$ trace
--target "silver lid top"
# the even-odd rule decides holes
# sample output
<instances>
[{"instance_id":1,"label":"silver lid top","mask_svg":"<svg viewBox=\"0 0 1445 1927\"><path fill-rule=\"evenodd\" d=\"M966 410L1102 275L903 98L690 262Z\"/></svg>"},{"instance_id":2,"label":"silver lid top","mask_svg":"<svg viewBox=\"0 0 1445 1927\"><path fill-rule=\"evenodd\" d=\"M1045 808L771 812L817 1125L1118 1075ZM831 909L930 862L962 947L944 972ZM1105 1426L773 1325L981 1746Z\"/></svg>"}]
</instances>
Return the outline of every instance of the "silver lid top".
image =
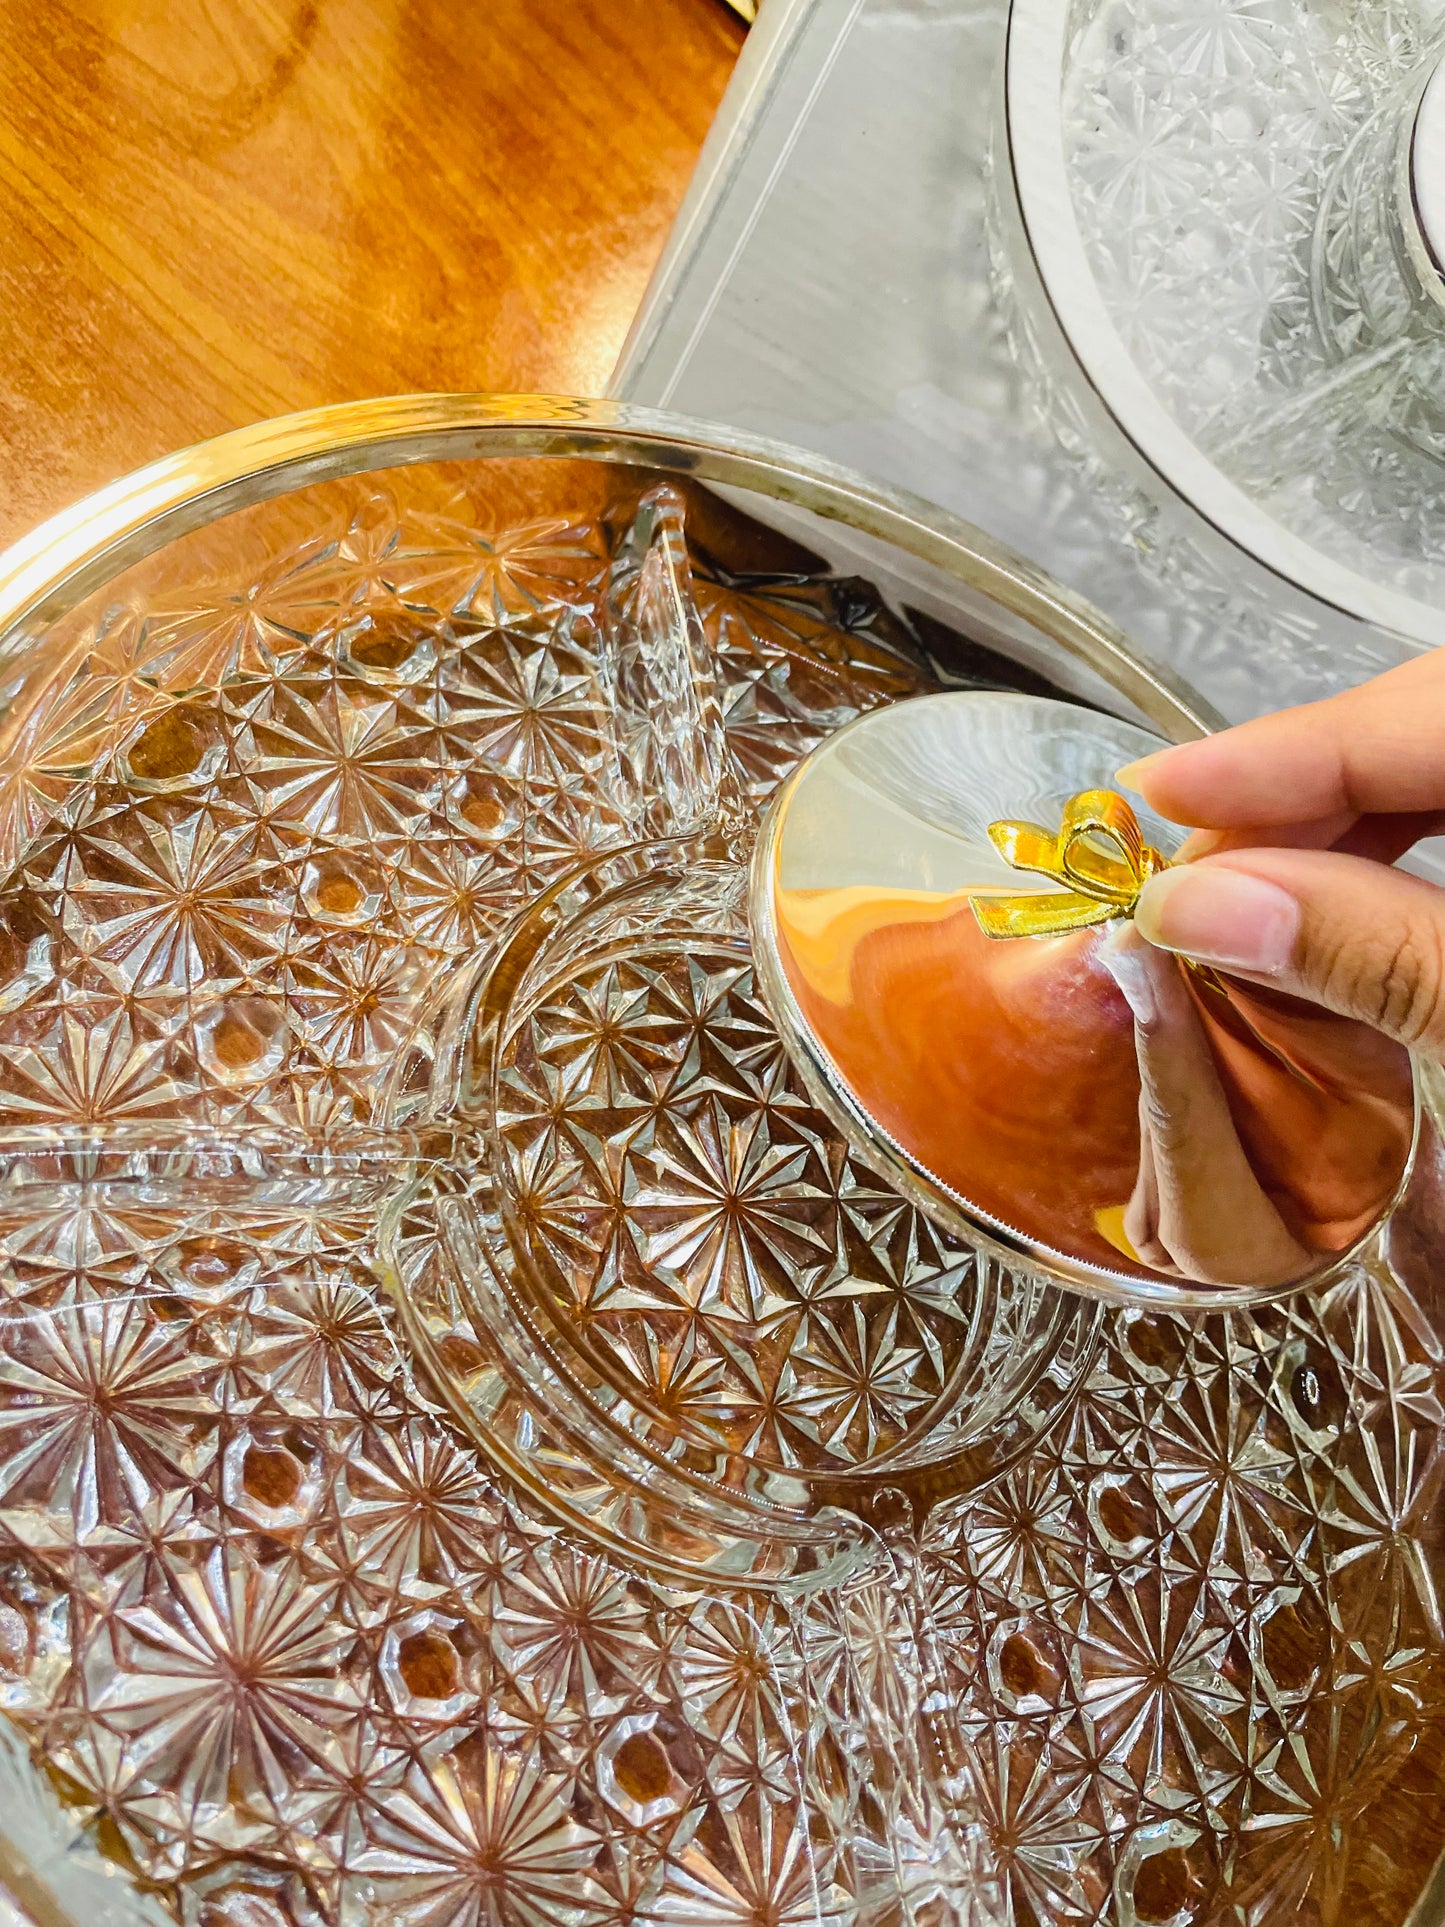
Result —
<instances>
[{"instance_id":1,"label":"silver lid top","mask_svg":"<svg viewBox=\"0 0 1445 1927\"><path fill-rule=\"evenodd\" d=\"M1138 728L1064 704L1009 694L960 693L926 697L867 715L821 744L777 797L758 847L752 876L752 936L768 1003L813 1092L861 1154L941 1223L1101 1296L1199 1306L1269 1295L1326 1277L1371 1233L1397 1196L1411 1158L1417 1109L1408 1054L1357 1025L1257 986L1201 971L1144 943L1127 917L1142 880L1178 848L1181 832L1109 791L1117 768L1158 744Z\"/></svg>"}]
</instances>

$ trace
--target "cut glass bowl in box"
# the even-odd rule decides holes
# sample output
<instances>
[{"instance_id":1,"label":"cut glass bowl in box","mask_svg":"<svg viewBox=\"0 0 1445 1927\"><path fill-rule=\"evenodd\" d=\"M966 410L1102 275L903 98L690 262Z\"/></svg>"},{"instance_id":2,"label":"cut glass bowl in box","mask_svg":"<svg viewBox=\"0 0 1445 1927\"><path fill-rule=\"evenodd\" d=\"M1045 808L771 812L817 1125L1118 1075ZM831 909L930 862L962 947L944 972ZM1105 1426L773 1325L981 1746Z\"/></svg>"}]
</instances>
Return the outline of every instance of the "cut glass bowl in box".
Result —
<instances>
[{"instance_id":1,"label":"cut glass bowl in box","mask_svg":"<svg viewBox=\"0 0 1445 1927\"><path fill-rule=\"evenodd\" d=\"M0 1876L20 1916L243 1922L579 1923L1399 1919L1445 1833L1435 1796L1445 1704L1438 1580L1440 1321L1433 1165L1363 1265L1324 1295L1196 1322L1134 1310L1102 1315L981 1265L855 1164L796 1082L756 993L730 869L707 834L640 855L597 647L641 522L660 517L753 807L828 729L940 680L1020 681L1001 635L1088 660L1106 701L1181 734L1190 712L1084 608L947 518L774 450L616 409L376 403L247 432L122 485L6 559L0 1125L0 1698L43 1779L5 1750ZM961 634L926 626L749 521L699 481L838 516L953 586ZM509 1264L505 1213L527 1224L537 1277ZM483 981L505 991L506 1031L477 1023ZM661 743L673 779L690 751L686 733Z\"/></svg>"},{"instance_id":2,"label":"cut glass bowl in box","mask_svg":"<svg viewBox=\"0 0 1445 1927\"><path fill-rule=\"evenodd\" d=\"M1022 225L1013 265L1034 288L1033 312L1042 335L1057 334L1074 394L1099 402L1168 494L1188 505L1209 542L1222 534L1276 575L1337 609L1421 645L1445 640L1445 421L1440 394L1445 315L1441 201L1445 15L1437 0L1335 5L1332 0L1012 0L1008 27L1006 145Z\"/></svg>"}]
</instances>

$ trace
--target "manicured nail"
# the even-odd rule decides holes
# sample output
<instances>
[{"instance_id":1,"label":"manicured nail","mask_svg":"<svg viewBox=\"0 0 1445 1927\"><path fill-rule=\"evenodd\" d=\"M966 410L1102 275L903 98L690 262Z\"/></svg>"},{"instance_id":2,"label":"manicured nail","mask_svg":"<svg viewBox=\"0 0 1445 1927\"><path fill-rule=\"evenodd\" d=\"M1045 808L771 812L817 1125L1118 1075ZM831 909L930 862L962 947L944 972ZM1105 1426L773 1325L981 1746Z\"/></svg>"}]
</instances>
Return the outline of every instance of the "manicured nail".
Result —
<instances>
[{"instance_id":1,"label":"manicured nail","mask_svg":"<svg viewBox=\"0 0 1445 1927\"><path fill-rule=\"evenodd\" d=\"M1216 860L1171 868L1146 882L1135 911L1135 926L1150 943L1205 963L1272 976L1287 971L1294 957L1301 921L1299 903L1282 888Z\"/></svg>"},{"instance_id":2,"label":"manicured nail","mask_svg":"<svg viewBox=\"0 0 1445 1927\"><path fill-rule=\"evenodd\" d=\"M1134 1018L1146 1028L1154 1023L1158 1013L1147 961L1148 953L1141 944L1132 949L1118 942L1111 943L1106 940L1099 948L1099 958L1114 979ZM1121 927L1126 931L1131 928L1126 924Z\"/></svg>"},{"instance_id":3,"label":"manicured nail","mask_svg":"<svg viewBox=\"0 0 1445 1927\"><path fill-rule=\"evenodd\" d=\"M1137 791L1140 789L1140 778L1173 753L1172 748L1166 748L1146 755L1122 766L1115 773L1115 782L1123 787Z\"/></svg>"}]
</instances>

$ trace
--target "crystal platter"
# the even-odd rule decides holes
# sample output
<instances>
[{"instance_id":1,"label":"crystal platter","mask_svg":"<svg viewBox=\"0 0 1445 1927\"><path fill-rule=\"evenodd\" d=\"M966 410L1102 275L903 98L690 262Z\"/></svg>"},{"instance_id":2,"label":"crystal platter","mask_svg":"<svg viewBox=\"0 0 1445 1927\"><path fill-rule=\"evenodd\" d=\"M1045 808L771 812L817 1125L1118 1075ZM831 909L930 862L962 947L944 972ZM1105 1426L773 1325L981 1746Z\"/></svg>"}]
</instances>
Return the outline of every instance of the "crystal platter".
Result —
<instances>
[{"instance_id":1,"label":"crystal platter","mask_svg":"<svg viewBox=\"0 0 1445 1927\"><path fill-rule=\"evenodd\" d=\"M0 1705L0 1904L14 1919L237 1923L735 1923L1404 1920L1440 1847L1445 1648L1439 1607L1442 1323L1433 1162L1365 1260L1327 1291L1220 1316L1090 1307L979 1261L856 1164L794 1078L751 977L746 928L702 851L640 872L598 663L640 563L665 553L674 612L705 654L749 809L825 734L867 709L942 685L1039 688L1042 674L1168 736L1208 718L1080 601L942 512L764 443L610 405L419 398L326 411L230 436L116 485L0 559L0 902ZM614 1299L525 1292L498 1242L485 1132L502 1137L562 1279L611 1280L585 1218L546 1215L557 1173L640 1226L653 1298L624 1266ZM513 1024L490 1067L508 1108L468 1105L478 971L508 959ZM819 561L839 523L955 615L948 626ZM815 519L814 554L741 511L779 498ZM1040 1369L991 1410L986 1393L1032 1346ZM573 966L528 978L539 931Z\"/></svg>"}]
</instances>

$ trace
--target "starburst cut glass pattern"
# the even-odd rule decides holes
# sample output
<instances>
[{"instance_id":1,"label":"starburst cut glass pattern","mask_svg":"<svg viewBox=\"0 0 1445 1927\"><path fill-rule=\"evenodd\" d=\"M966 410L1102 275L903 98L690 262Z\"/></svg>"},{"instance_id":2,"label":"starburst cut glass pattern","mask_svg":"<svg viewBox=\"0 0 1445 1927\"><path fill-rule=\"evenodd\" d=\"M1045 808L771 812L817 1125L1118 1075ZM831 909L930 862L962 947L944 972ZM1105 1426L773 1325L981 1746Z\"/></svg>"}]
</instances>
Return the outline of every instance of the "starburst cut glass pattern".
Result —
<instances>
[{"instance_id":1,"label":"starburst cut glass pattern","mask_svg":"<svg viewBox=\"0 0 1445 1927\"><path fill-rule=\"evenodd\" d=\"M680 1431L710 1435L781 1468L857 1465L897 1448L942 1396L971 1337L970 1253L948 1248L917 1213L872 1181L822 1129L760 1004L746 959L690 950L616 958L595 966L531 1013L508 1059L507 1106L497 1120L511 1156L528 1238L568 1291L567 1308Z\"/></svg>"},{"instance_id":2,"label":"starburst cut glass pattern","mask_svg":"<svg viewBox=\"0 0 1445 1927\"><path fill-rule=\"evenodd\" d=\"M752 1531L775 1541L786 1516L806 1539L819 1537L814 1504L864 1508L880 1477L939 1493L1022 1450L1075 1387L1096 1321L1080 1305L946 1237L865 1168L813 1105L755 987L738 866L691 844L664 863L624 853L548 903L551 935L518 977L496 1031L480 1030L492 1187L432 1205L443 1258L459 1281L474 1338L540 1413L557 1406L564 1383L598 1444L608 1438L618 1466L652 1456L673 1488L670 1518L692 1517L703 1538L724 1507L755 1509ZM509 981L511 954L532 949L531 912L516 928L494 974ZM533 1335L528 1349L499 1347L494 1334L521 1320ZM718 1556L736 1569L740 1551L723 1536ZM474 1243L488 1254L482 1267L465 1254Z\"/></svg>"},{"instance_id":3,"label":"starburst cut glass pattern","mask_svg":"<svg viewBox=\"0 0 1445 1927\"><path fill-rule=\"evenodd\" d=\"M1094 1314L1021 1375L1053 1299L950 1243L850 1157L798 1084L755 989L732 856L705 835L668 866L624 848L629 804L604 703L606 625L638 563L635 511L513 514L419 476L310 492L258 515L243 569L213 529L89 602L10 668L0 747L0 1703L60 1796L55 1867L78 1868L85 1842L191 1927L442 1927L793 1927L904 1922L1403 1920L1445 1835L1435 1798L1445 1733L1439 1506L1442 1312L1429 1224L1441 1174L1429 1170L1370 1262L1325 1297L1226 1318L1111 1315L1077 1403ZM813 742L863 708L927 686L902 624L872 595L801 560L759 578L695 542L688 591L726 725L741 823ZM427 1110L447 1050L477 1042L465 1000L493 947L522 944L542 894L556 918L470 1068L498 1092L459 1138ZM678 556L680 506L645 507ZM125 1880L109 1880L106 1918L131 1920Z\"/></svg>"}]
</instances>

